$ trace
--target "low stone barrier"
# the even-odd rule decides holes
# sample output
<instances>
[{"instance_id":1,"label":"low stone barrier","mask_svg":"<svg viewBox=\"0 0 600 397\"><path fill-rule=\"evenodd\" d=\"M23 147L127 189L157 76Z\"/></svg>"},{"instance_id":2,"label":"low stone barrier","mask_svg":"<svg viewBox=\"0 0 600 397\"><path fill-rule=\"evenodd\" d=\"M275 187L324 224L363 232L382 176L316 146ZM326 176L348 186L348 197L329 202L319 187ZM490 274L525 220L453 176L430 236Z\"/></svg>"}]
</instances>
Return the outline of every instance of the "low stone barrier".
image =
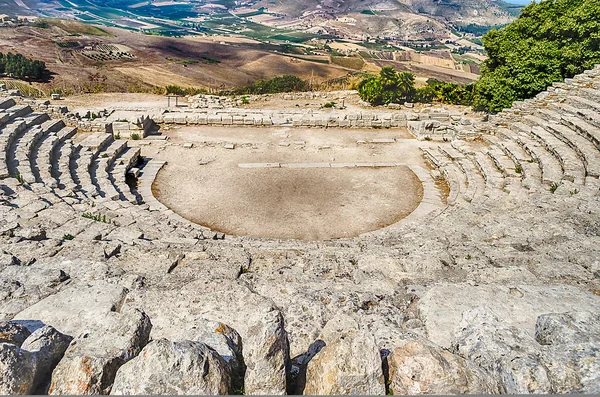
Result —
<instances>
[{"instance_id":1,"label":"low stone barrier","mask_svg":"<svg viewBox=\"0 0 600 397\"><path fill-rule=\"evenodd\" d=\"M131 139L132 137L137 135L137 138L142 138L146 137L152 128L154 122L152 118L148 115L140 115L137 120L131 121L117 121L112 123L112 133L120 139Z\"/></svg>"},{"instance_id":2,"label":"low stone barrier","mask_svg":"<svg viewBox=\"0 0 600 397\"><path fill-rule=\"evenodd\" d=\"M406 114L398 112L356 112L352 113L348 112L316 112L288 111L290 112L268 110L262 111L250 111L242 112L234 110L230 111L208 112L169 112L153 116L153 120L159 124L202 125L231 126L274 126L311 127L369 128L393 128L406 127L407 118Z\"/></svg>"}]
</instances>

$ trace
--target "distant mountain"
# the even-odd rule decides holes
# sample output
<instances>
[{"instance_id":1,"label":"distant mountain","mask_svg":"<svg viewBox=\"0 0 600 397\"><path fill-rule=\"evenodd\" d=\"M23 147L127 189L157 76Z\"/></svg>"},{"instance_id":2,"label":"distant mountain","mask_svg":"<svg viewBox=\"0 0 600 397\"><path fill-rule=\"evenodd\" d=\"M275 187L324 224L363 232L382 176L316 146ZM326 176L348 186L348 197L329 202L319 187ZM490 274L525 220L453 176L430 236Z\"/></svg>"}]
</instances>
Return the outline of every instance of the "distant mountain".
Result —
<instances>
[{"instance_id":1,"label":"distant mountain","mask_svg":"<svg viewBox=\"0 0 600 397\"><path fill-rule=\"evenodd\" d=\"M1 12L10 15L39 15L65 17L75 17L86 20L89 15L99 16L108 21L122 18L151 17L177 20L215 13L235 11L241 9L264 9L271 13L276 13L290 20L296 19L335 18L350 15L367 15L371 14L390 17L399 17L410 13L423 16L428 16L440 21L460 24L497 25L509 23L518 13L521 7L512 5L500 0L301 0L191 0L171 1L149 0L29 0L3 0ZM523 2L528 0L514 0Z\"/></svg>"},{"instance_id":2,"label":"distant mountain","mask_svg":"<svg viewBox=\"0 0 600 397\"><path fill-rule=\"evenodd\" d=\"M429 16L450 22L462 24L497 25L508 23L517 15L521 7L498 0L307 0L303 1L291 0L261 0L256 4L266 8L273 12L281 12L296 18L300 18L313 12L328 13L337 16L356 13L366 15L370 12L391 16L395 14L409 12L425 16Z\"/></svg>"}]
</instances>

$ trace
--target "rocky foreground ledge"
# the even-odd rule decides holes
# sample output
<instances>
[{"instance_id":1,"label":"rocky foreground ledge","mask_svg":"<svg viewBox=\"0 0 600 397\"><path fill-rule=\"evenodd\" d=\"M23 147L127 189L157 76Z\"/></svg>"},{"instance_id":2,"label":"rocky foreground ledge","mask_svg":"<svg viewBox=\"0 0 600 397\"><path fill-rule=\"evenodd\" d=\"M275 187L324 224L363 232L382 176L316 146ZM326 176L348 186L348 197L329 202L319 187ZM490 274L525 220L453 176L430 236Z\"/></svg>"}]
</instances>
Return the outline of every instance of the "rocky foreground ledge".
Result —
<instances>
[{"instance_id":1,"label":"rocky foreground ledge","mask_svg":"<svg viewBox=\"0 0 600 397\"><path fill-rule=\"evenodd\" d=\"M478 306L464 311L453 334L442 324L427 338L409 330L387 334L386 350L380 348L382 337L349 316L337 316L325 323L318 338L302 356L292 359L283 314L274 306L255 311L254 317L248 318L247 327L239 332L226 324L203 319L193 315L153 325L149 315L122 303L128 292L125 288L102 281L95 281L66 288L19 313L12 321L0 323L0 394L211 394L376 394L551 393L600 393L600 314L599 310L549 313L529 319L534 330L504 325L488 307ZM592 303L580 296L582 308Z\"/></svg>"}]
</instances>

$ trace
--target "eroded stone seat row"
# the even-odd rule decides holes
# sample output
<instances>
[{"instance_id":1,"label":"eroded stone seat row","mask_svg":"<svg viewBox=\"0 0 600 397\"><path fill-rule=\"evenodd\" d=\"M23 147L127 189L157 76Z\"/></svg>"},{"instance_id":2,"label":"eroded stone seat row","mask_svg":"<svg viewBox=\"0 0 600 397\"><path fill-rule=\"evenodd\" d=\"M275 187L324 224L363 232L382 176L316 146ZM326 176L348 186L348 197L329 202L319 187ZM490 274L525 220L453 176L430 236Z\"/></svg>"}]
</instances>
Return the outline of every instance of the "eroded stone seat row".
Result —
<instances>
[{"instance_id":1,"label":"eroded stone seat row","mask_svg":"<svg viewBox=\"0 0 600 397\"><path fill-rule=\"evenodd\" d=\"M487 147L482 147L480 141L457 141L440 145L439 151L456 166L450 168L449 163L439 160L440 154L433 150L423 148L427 158L449 178L459 170L464 175L457 178L465 180L466 187L449 180L449 184L459 191L459 196L470 202L480 194L473 191L485 192L485 197L496 196L502 192L517 195L528 193L564 191L573 194L585 188L592 193L597 189L600 166L600 88L597 82L600 78L600 67L596 68L563 83L557 83L533 99L515 103L513 107L493 116L490 122L477 126ZM484 189L469 188L469 181L477 183L478 175L485 180ZM451 150L458 149L458 154ZM475 164L475 171L470 163ZM451 197L458 196L451 192Z\"/></svg>"}]
</instances>

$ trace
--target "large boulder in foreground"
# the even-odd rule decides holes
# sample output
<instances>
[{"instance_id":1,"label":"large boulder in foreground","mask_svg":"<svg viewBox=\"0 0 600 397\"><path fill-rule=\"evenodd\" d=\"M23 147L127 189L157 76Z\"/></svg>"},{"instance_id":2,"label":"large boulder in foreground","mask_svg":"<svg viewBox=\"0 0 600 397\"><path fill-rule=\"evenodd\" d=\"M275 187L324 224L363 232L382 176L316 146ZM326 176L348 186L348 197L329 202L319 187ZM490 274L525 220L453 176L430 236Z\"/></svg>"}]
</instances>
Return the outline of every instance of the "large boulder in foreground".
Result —
<instances>
[{"instance_id":1,"label":"large boulder in foreground","mask_svg":"<svg viewBox=\"0 0 600 397\"><path fill-rule=\"evenodd\" d=\"M589 394L600 394L600 312L579 312L555 313L546 314L538 317L536 325L536 339L542 346L542 362L547 366L554 393L562 394L575 392Z\"/></svg>"},{"instance_id":2,"label":"large boulder in foreground","mask_svg":"<svg viewBox=\"0 0 600 397\"><path fill-rule=\"evenodd\" d=\"M52 372L59 363L73 338L71 336L63 334L50 326L45 326L33 332L23 343L22 349L27 350L35 356L36 362L36 366L32 392L36 394L46 394L51 378Z\"/></svg>"},{"instance_id":3,"label":"large boulder in foreground","mask_svg":"<svg viewBox=\"0 0 600 397\"><path fill-rule=\"evenodd\" d=\"M28 334L15 323L4 328L16 332L9 332L10 336L4 339L11 339L18 343L0 343L0 394L45 394L49 383L52 371L62 357L72 338L59 332L52 327L46 326L36 331L21 342L21 336Z\"/></svg>"},{"instance_id":4,"label":"large boulder in foreground","mask_svg":"<svg viewBox=\"0 0 600 397\"><path fill-rule=\"evenodd\" d=\"M116 395L221 395L229 394L231 384L230 367L222 357L214 350L205 344L191 341L172 342L165 339L159 339L148 344L138 356L121 367L117 373L111 394Z\"/></svg>"},{"instance_id":5,"label":"large boulder in foreground","mask_svg":"<svg viewBox=\"0 0 600 397\"><path fill-rule=\"evenodd\" d=\"M29 352L20 348L18 345L6 343L0 343L0 395L30 394L33 388L35 375L36 363L35 356Z\"/></svg>"},{"instance_id":6,"label":"large boulder in foreground","mask_svg":"<svg viewBox=\"0 0 600 397\"><path fill-rule=\"evenodd\" d=\"M567 312L576 308L581 311L600 312L600 297L586 290L571 286L541 285L518 285L511 287L500 285L438 284L429 289L423 296L419 303L419 312L427 331L428 339L444 348L449 348L454 338L454 334L460 325L463 312L482 306L488 307L505 325L514 327L534 338L537 319L541 314Z\"/></svg>"},{"instance_id":7,"label":"large boulder in foreground","mask_svg":"<svg viewBox=\"0 0 600 397\"><path fill-rule=\"evenodd\" d=\"M497 383L494 378L473 363L430 342L417 336L412 336L401 346L396 347L387 358L389 373L389 391L395 395L410 395L486 394L497 393Z\"/></svg>"},{"instance_id":8,"label":"large boulder in foreground","mask_svg":"<svg viewBox=\"0 0 600 397\"><path fill-rule=\"evenodd\" d=\"M453 345L453 351L468 359L473 361L482 368L498 378L500 393L519 394L540 393L549 394L553 391L548 369L541 360L539 344L527 333L519 328L503 325L490 309L485 307L479 307L465 312Z\"/></svg>"},{"instance_id":9,"label":"large boulder in foreground","mask_svg":"<svg viewBox=\"0 0 600 397\"><path fill-rule=\"evenodd\" d=\"M191 316L188 320L184 321L176 317L175 318L161 317L156 320L152 320L153 325L151 334L151 338L155 340L163 338L174 342L185 341L201 342L209 346L216 351L227 363L231 367L232 383L232 387L234 391L243 389L245 366L243 356L243 351L242 339L238 332L229 326L220 322L208 320L198 316Z\"/></svg>"},{"instance_id":10,"label":"large boulder in foreground","mask_svg":"<svg viewBox=\"0 0 600 397\"><path fill-rule=\"evenodd\" d=\"M121 286L98 280L94 280L89 282L72 286L63 290L40 301L17 314L14 319L28 328L31 332L44 325L50 325L65 334L75 337L87 331L95 323L102 322L106 313L114 312L120 309L127 294L127 290Z\"/></svg>"},{"instance_id":11,"label":"large boulder in foreground","mask_svg":"<svg viewBox=\"0 0 600 397\"><path fill-rule=\"evenodd\" d=\"M535 336L537 341L543 345L569 345L585 343L600 343L600 312L578 311L577 312L555 313L544 314L537 318Z\"/></svg>"},{"instance_id":12,"label":"large boulder in foreground","mask_svg":"<svg viewBox=\"0 0 600 397\"><path fill-rule=\"evenodd\" d=\"M353 328L348 328L345 324L339 329L332 329L331 323L340 319L333 319L326 326L322 336L326 344L308 363L306 375L306 383L303 394L310 395L385 395L386 392L380 351L372 334L364 329L359 329L355 323Z\"/></svg>"},{"instance_id":13,"label":"large boulder in foreground","mask_svg":"<svg viewBox=\"0 0 600 397\"><path fill-rule=\"evenodd\" d=\"M121 366L136 356L148 342L152 326L149 318L141 311L134 309L122 313L110 312L101 317L96 317L96 321L90 325L89 330L78 336L67 350L64 357L53 372L49 394L87 395L94 394L109 394L116 374Z\"/></svg>"},{"instance_id":14,"label":"large boulder in foreground","mask_svg":"<svg viewBox=\"0 0 600 397\"><path fill-rule=\"evenodd\" d=\"M281 395L286 394L287 378L287 373L290 367L289 344L286 331L284 327L284 319L282 313L274 308L269 308L266 312L261 313L262 317L256 318L256 322L248 328L245 342L244 360L247 366L245 377L245 391L247 395Z\"/></svg>"},{"instance_id":15,"label":"large boulder in foreground","mask_svg":"<svg viewBox=\"0 0 600 397\"><path fill-rule=\"evenodd\" d=\"M10 321L2 321L0 324L0 343L7 343L14 344L20 347L26 339L31 335L31 332L24 326L18 323Z\"/></svg>"}]
</instances>

